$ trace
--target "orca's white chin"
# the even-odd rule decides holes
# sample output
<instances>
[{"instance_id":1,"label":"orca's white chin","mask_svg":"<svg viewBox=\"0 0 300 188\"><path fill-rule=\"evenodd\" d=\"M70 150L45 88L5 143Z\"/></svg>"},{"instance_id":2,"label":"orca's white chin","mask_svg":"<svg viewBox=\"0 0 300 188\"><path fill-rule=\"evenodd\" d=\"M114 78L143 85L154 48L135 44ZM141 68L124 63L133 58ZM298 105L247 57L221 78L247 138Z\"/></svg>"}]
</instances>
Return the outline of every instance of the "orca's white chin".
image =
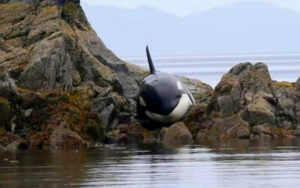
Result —
<instances>
[{"instance_id":1,"label":"orca's white chin","mask_svg":"<svg viewBox=\"0 0 300 188\"><path fill-rule=\"evenodd\" d=\"M173 123L182 119L187 112L189 108L193 103L192 102L187 94L183 94L178 104L174 110L168 115L162 115L147 111L146 110L146 115L152 120L163 123Z\"/></svg>"}]
</instances>

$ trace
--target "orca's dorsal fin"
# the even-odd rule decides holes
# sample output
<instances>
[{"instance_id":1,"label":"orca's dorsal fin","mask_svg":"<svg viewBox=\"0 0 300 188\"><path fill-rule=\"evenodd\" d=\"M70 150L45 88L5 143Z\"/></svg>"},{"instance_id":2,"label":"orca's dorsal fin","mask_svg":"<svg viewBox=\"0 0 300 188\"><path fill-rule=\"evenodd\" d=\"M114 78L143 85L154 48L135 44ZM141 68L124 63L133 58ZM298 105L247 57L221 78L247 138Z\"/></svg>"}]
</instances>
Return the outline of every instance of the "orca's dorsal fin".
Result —
<instances>
[{"instance_id":1,"label":"orca's dorsal fin","mask_svg":"<svg viewBox=\"0 0 300 188\"><path fill-rule=\"evenodd\" d=\"M156 72L153 62L151 56L148 46L146 48L148 62L150 70L150 72L151 74L155 74Z\"/></svg>"}]
</instances>

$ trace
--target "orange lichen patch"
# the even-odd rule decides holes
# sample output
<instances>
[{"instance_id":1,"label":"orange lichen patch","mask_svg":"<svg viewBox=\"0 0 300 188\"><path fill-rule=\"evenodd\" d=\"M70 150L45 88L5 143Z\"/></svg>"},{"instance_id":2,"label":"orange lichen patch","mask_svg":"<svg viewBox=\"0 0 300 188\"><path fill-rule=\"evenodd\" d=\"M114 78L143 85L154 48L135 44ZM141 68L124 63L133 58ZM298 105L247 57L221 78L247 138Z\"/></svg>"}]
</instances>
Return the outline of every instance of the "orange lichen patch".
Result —
<instances>
[{"instance_id":1,"label":"orange lichen patch","mask_svg":"<svg viewBox=\"0 0 300 188\"><path fill-rule=\"evenodd\" d=\"M280 87L288 87L288 88L296 86L295 85L295 83L283 81L279 82L275 82L275 86L276 85Z\"/></svg>"},{"instance_id":2,"label":"orange lichen patch","mask_svg":"<svg viewBox=\"0 0 300 188\"><path fill-rule=\"evenodd\" d=\"M116 103L118 107L122 109L123 107L124 109L127 103L126 99L125 98L121 96L117 93L113 92L115 93L112 93L112 97L115 102L115 105Z\"/></svg>"},{"instance_id":3,"label":"orange lichen patch","mask_svg":"<svg viewBox=\"0 0 300 188\"><path fill-rule=\"evenodd\" d=\"M100 126L98 122L92 118L89 117L91 106L91 102L88 97L90 96L83 90L78 90L70 93L68 92L55 91L53 92L47 92L41 93L46 102L46 107L47 118L43 121L44 127L50 131L61 125L63 123L66 128L70 128L70 130L74 131L81 136L84 137L86 136L86 132L91 129L91 125L95 127ZM58 121L52 121L56 119Z\"/></svg>"},{"instance_id":4,"label":"orange lichen patch","mask_svg":"<svg viewBox=\"0 0 300 188\"><path fill-rule=\"evenodd\" d=\"M46 132L39 132L37 133L36 133L29 138L30 142L30 146L28 146L32 149L39 148L44 148L48 146L49 146L49 134Z\"/></svg>"},{"instance_id":5,"label":"orange lichen patch","mask_svg":"<svg viewBox=\"0 0 300 188\"><path fill-rule=\"evenodd\" d=\"M57 19L59 16L59 11L57 6L55 5L53 6L47 6L41 9L41 10L37 16L36 16L34 21L33 24L34 25L44 24L44 22L48 22L54 19Z\"/></svg>"},{"instance_id":6,"label":"orange lichen patch","mask_svg":"<svg viewBox=\"0 0 300 188\"><path fill-rule=\"evenodd\" d=\"M292 130L288 130L281 128L276 128L272 130L272 135L279 138L288 138L288 137L293 135L293 131Z\"/></svg>"},{"instance_id":7,"label":"orange lichen patch","mask_svg":"<svg viewBox=\"0 0 300 188\"><path fill-rule=\"evenodd\" d=\"M63 20L61 20L62 32L63 30L64 37L66 40L67 44L70 44L72 40L72 42L77 42L75 41L76 35L76 34L73 30L70 25Z\"/></svg>"},{"instance_id":8,"label":"orange lichen patch","mask_svg":"<svg viewBox=\"0 0 300 188\"><path fill-rule=\"evenodd\" d=\"M0 4L0 11L1 9L0 16L0 27L3 27L3 23L4 25L8 23L13 22L16 20L20 20L26 17L29 13L34 7L33 4L29 3L16 2L12 3L4 3Z\"/></svg>"},{"instance_id":9,"label":"orange lichen patch","mask_svg":"<svg viewBox=\"0 0 300 188\"><path fill-rule=\"evenodd\" d=\"M232 87L236 84L237 84L237 78L234 76L230 74L225 74L222 78L220 82L216 87L216 92L222 92L222 93L230 91Z\"/></svg>"}]
</instances>

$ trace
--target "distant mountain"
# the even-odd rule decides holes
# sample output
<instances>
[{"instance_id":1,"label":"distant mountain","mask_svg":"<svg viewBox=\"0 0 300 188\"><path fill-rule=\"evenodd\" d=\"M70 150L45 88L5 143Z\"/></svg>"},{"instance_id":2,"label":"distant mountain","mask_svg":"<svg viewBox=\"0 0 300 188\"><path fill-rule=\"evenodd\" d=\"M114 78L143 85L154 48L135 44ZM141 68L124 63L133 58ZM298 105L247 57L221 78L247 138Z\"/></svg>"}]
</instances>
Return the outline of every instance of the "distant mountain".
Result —
<instances>
[{"instance_id":1,"label":"distant mountain","mask_svg":"<svg viewBox=\"0 0 300 188\"><path fill-rule=\"evenodd\" d=\"M183 18L167 13L157 9L143 7L131 10L114 8L115 7L96 7L85 4L83 6L88 17L92 25L105 42L113 51L122 56L137 55L144 55L145 44L149 44L154 54L159 55L171 55L209 53L236 53L259 52L277 52L300 51L300 13L284 9L268 3L250 2L248 3L238 3L227 6L219 7Z\"/></svg>"}]
</instances>

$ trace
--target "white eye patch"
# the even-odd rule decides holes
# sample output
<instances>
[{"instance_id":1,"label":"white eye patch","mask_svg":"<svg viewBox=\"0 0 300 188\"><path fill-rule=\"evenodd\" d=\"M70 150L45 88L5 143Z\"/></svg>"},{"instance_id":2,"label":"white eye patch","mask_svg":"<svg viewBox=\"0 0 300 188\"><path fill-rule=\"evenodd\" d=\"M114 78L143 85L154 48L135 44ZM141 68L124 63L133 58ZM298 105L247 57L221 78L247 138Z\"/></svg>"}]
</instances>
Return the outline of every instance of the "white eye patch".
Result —
<instances>
[{"instance_id":1,"label":"white eye patch","mask_svg":"<svg viewBox=\"0 0 300 188\"><path fill-rule=\"evenodd\" d=\"M182 83L179 81L177 81L177 85L179 90L182 90L183 88Z\"/></svg>"},{"instance_id":2,"label":"white eye patch","mask_svg":"<svg viewBox=\"0 0 300 188\"><path fill-rule=\"evenodd\" d=\"M139 99L140 105L146 107L146 104L143 98L141 97L139 97Z\"/></svg>"}]
</instances>

